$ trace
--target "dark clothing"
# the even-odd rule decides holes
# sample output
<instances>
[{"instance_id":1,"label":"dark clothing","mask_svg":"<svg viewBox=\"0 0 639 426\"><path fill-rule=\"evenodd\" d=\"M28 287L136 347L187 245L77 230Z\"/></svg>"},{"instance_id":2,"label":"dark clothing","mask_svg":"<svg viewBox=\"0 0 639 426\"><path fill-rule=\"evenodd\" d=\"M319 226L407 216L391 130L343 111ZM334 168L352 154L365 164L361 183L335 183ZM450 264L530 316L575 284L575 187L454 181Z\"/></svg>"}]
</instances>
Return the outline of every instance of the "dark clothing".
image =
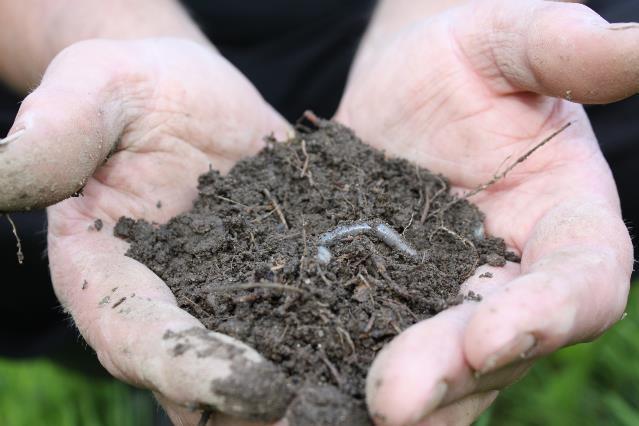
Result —
<instances>
[{"instance_id":1,"label":"dark clothing","mask_svg":"<svg viewBox=\"0 0 639 426\"><path fill-rule=\"evenodd\" d=\"M337 107L355 51L374 7L374 0L216 0L190 0L184 2L194 18L224 55L252 81L267 100L290 121L294 121L307 109L312 109L320 116L331 117ZM14 260L15 242L6 222L0 222L0 263L3 295L0 299L0 355L34 355L78 338L76 332L65 321L51 290L45 254L45 221L43 212L13 215L23 239L27 264L20 268ZM611 165L619 187L624 215L630 224L639 224L638 186L633 184L639 161L639 121L632 117L639 109L639 96L613 105L587 108L603 150ZM634 0L624 1L597 0L589 5L610 21L639 21L639 8ZM18 108L20 98L0 88L0 134L6 134Z\"/></svg>"}]
</instances>

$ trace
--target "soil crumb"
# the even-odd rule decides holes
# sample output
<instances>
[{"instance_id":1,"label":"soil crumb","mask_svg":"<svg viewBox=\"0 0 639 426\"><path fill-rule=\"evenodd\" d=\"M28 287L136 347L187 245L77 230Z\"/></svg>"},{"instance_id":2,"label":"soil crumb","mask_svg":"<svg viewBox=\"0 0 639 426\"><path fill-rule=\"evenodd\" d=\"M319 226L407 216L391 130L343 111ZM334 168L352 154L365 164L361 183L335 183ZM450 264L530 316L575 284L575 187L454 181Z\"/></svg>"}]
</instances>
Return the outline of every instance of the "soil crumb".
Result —
<instances>
[{"instance_id":1,"label":"soil crumb","mask_svg":"<svg viewBox=\"0 0 639 426\"><path fill-rule=\"evenodd\" d=\"M372 425L364 408L365 375L377 352L402 330L455 304L479 301L479 294L459 295L460 286L481 264L502 265L508 260L518 261L501 240L484 234L483 214L473 205L450 194L448 180L402 159L392 159L362 143L350 130L334 122L318 120L314 130L300 131L291 140L279 143L271 140L259 155L239 162L225 177L213 169L199 178L199 195L191 211L176 217L163 226L121 217L114 234L132 243L127 254L148 266L172 288L180 306L201 320L207 328L224 333L248 343L288 374L290 386L296 396L289 409L290 425Z\"/></svg>"}]
</instances>

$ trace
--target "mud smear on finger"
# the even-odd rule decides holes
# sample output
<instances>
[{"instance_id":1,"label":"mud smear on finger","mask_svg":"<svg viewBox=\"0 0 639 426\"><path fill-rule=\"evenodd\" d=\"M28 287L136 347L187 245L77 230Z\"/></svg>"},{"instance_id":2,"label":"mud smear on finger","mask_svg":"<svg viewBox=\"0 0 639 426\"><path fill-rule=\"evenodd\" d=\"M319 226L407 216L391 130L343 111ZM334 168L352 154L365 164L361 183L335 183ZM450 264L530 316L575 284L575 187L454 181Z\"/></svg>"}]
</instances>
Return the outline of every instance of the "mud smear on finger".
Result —
<instances>
[{"instance_id":1,"label":"mud smear on finger","mask_svg":"<svg viewBox=\"0 0 639 426\"><path fill-rule=\"evenodd\" d=\"M239 162L226 177L213 170L199 178L199 195L192 210L159 226L122 217L114 234L131 242L128 255L147 265L171 287L181 307L202 321L206 327L246 342L287 373L290 387L295 396L289 409L290 425L371 425L364 403L365 377L376 353L395 336L411 325L460 302L475 303L479 296L459 294L460 286L481 264L502 265L508 260L518 261L501 239L484 235L482 213L465 199L455 201L446 179L401 159L391 159L362 143L351 131L335 123L316 120L317 129L299 133L286 143L271 142L259 155Z\"/></svg>"}]
</instances>

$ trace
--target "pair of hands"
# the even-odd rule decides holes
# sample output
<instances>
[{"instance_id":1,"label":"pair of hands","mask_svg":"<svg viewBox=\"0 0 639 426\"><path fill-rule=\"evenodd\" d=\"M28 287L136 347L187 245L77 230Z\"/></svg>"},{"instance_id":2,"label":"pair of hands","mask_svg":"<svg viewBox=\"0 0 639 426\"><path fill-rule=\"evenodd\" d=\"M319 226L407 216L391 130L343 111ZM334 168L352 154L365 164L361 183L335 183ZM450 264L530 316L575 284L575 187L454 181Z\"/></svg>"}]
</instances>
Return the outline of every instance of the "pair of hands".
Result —
<instances>
[{"instance_id":1,"label":"pair of hands","mask_svg":"<svg viewBox=\"0 0 639 426\"><path fill-rule=\"evenodd\" d=\"M515 169L507 178L472 199L486 214L486 232L502 237L523 261L503 268L482 267L463 286L483 295L483 302L456 306L405 331L381 352L369 372L367 395L369 410L380 425L468 424L495 400L498 390L518 379L536 358L566 345L595 338L620 318L625 307L632 264L632 245L621 216L615 185L581 106L559 98L585 103L607 103L637 92L639 28L610 25L584 6L533 0L518 1L494 0L470 3L406 28L361 58L354 67L336 119L354 129L368 144L406 158L450 178L455 190L469 190L489 180L509 156L512 160L570 120L574 125ZM241 419L280 414L246 399L253 384L235 380L234 392L210 384L236 377L234 364L222 357L172 356L175 339L166 338L168 329L174 333L202 326L178 307L167 286L147 268L124 255L128 245L112 236L112 227L121 215L162 222L190 208L196 193L196 178L210 166L226 172L236 160L259 151L264 134L286 135L290 127L262 98L246 79L211 48L181 39L149 39L137 41L85 41L65 49L50 65L39 87L25 99L10 133L16 140L0 147L0 178L6 188L0 196L0 210L38 207L59 201L84 185L83 197L69 199L49 208L49 255L55 292L104 366L116 377L154 391L176 424L196 424L200 416L187 407L207 403L220 409L210 422L221 425L253 424ZM189 344L205 347L215 341L222 345L244 346L209 331L207 338L191 333ZM248 347L243 356L248 365L271 374L267 363ZM105 222L102 232L87 230L97 217ZM476 278L488 269L494 274L491 280ZM126 296L120 310L111 307Z\"/></svg>"}]
</instances>

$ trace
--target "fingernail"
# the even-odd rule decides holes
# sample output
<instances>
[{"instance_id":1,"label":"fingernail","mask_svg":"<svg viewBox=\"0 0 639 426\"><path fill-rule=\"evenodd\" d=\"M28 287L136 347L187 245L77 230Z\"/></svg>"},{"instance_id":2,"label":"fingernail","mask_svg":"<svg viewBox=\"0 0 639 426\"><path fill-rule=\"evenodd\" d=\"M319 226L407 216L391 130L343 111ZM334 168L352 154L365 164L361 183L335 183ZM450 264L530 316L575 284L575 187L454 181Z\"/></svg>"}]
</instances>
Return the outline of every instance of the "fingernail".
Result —
<instances>
[{"instance_id":1,"label":"fingernail","mask_svg":"<svg viewBox=\"0 0 639 426\"><path fill-rule=\"evenodd\" d=\"M487 358L483 366L476 375L477 378L482 375L496 370L512 362L518 358L524 359L529 357L537 342L534 336L528 333L524 333L514 339L500 350Z\"/></svg>"},{"instance_id":2,"label":"fingernail","mask_svg":"<svg viewBox=\"0 0 639 426\"><path fill-rule=\"evenodd\" d=\"M426 404L415 418L408 423L412 425L416 425L423 421L429 415L441 404L448 390L448 386L446 382L440 381L434 386L431 397Z\"/></svg>"},{"instance_id":3,"label":"fingernail","mask_svg":"<svg viewBox=\"0 0 639 426\"><path fill-rule=\"evenodd\" d=\"M0 146L8 144L18 139L23 135L26 130L27 129L20 129L12 134L3 139L0 139Z\"/></svg>"}]
</instances>

